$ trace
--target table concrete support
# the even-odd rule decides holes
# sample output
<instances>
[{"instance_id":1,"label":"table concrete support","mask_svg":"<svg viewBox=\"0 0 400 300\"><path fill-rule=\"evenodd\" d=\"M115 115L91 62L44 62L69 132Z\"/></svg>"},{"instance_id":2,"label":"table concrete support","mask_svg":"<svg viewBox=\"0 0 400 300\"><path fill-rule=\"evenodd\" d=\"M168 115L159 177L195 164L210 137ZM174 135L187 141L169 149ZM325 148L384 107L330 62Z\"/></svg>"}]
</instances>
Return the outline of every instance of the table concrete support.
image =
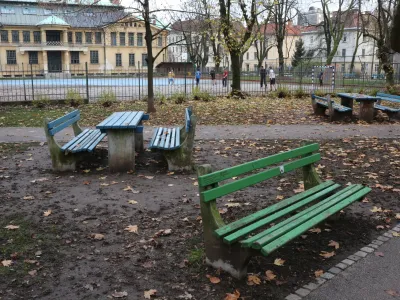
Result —
<instances>
[{"instance_id":1,"label":"table concrete support","mask_svg":"<svg viewBox=\"0 0 400 300\"><path fill-rule=\"evenodd\" d=\"M144 150L143 133L143 131L139 132L135 131L134 133L135 145L135 151L139 153L139 152L143 152Z\"/></svg>"},{"instance_id":2,"label":"table concrete support","mask_svg":"<svg viewBox=\"0 0 400 300\"><path fill-rule=\"evenodd\" d=\"M348 107L352 109L353 109L353 100L354 99L350 98L341 97L341 105Z\"/></svg>"},{"instance_id":3,"label":"table concrete support","mask_svg":"<svg viewBox=\"0 0 400 300\"><path fill-rule=\"evenodd\" d=\"M108 152L109 168L111 172L123 172L133 170L135 169L135 135L132 130L107 130L108 144Z\"/></svg>"},{"instance_id":4,"label":"table concrete support","mask_svg":"<svg viewBox=\"0 0 400 300\"><path fill-rule=\"evenodd\" d=\"M374 101L360 101L360 119L369 123L372 123L374 116Z\"/></svg>"}]
</instances>

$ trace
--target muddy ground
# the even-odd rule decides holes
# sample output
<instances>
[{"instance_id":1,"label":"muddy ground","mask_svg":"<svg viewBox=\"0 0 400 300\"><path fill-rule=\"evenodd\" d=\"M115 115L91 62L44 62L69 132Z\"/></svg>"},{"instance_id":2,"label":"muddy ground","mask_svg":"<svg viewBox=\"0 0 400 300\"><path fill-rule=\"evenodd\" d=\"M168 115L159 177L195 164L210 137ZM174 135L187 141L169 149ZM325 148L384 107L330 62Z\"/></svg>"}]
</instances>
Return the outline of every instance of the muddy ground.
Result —
<instances>
[{"instance_id":1,"label":"muddy ground","mask_svg":"<svg viewBox=\"0 0 400 300\"><path fill-rule=\"evenodd\" d=\"M315 278L315 271L328 269L372 240L376 236L397 222L395 215L400 212L400 145L398 140L358 139L359 140L322 141L322 159L317 168L324 180L332 178L340 184L361 183L372 187L372 191L363 202L354 203L338 216L319 225L320 233L307 232L268 257L252 258L248 271L261 279L260 285L248 285L246 280L237 280L204 264L204 250L196 173L167 173L166 164L158 153L145 152L138 157L136 173L110 174L107 169L107 150L101 147L94 157L76 172L57 174L52 172L47 146L35 144L0 144L0 207L2 214L0 222L0 262L8 261L12 264L6 267L0 264L0 299L107 299L122 296L126 299L144 299L144 292L153 289L157 290L155 299L223 299L226 293L232 293L236 288L244 299L283 299L297 288ZM299 146L302 141L238 140L222 140L218 141L196 142L196 164L210 163L215 170L225 168ZM225 220L231 221L292 195L301 188L301 176L295 172L283 177L272 179L219 200L218 204ZM266 270L271 270L278 276L272 282L265 279ZM206 275L218 277L222 282L213 285ZM320 256L321 251L335 252L334 256L327 258ZM124 230L130 225L137 225L137 233ZM286 260L283 266L273 265L276 258ZM328 245L332 241L338 242L340 246L337 250ZM4 229L8 225L20 226L15 229ZM240 203L237 207L225 206L233 203Z\"/></svg>"}]
</instances>

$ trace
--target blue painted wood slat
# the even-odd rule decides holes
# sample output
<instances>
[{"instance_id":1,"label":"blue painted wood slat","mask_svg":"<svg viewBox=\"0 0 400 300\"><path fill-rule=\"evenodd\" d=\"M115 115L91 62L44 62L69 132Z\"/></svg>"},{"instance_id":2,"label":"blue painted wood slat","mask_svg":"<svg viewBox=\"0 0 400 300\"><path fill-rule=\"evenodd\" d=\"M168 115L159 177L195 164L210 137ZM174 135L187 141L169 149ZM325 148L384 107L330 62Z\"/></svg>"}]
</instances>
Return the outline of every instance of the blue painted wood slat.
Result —
<instances>
[{"instance_id":1,"label":"blue painted wood slat","mask_svg":"<svg viewBox=\"0 0 400 300\"><path fill-rule=\"evenodd\" d=\"M76 152L75 149L80 148L82 144L84 144L91 135L93 131L94 130L88 130L88 132L73 144L72 145L68 147L68 152Z\"/></svg>"},{"instance_id":2,"label":"blue painted wood slat","mask_svg":"<svg viewBox=\"0 0 400 300\"><path fill-rule=\"evenodd\" d=\"M68 120L73 118L81 114L79 110L75 110L65 115L64 116L52 121L48 123L48 128L51 129L67 121Z\"/></svg>"},{"instance_id":3,"label":"blue painted wood slat","mask_svg":"<svg viewBox=\"0 0 400 300\"><path fill-rule=\"evenodd\" d=\"M170 148L174 148L175 146L175 142L176 142L175 138L176 134L176 128L173 128L172 131L171 137Z\"/></svg>"},{"instance_id":4,"label":"blue painted wood slat","mask_svg":"<svg viewBox=\"0 0 400 300\"><path fill-rule=\"evenodd\" d=\"M90 152L94 151L93 150L100 142L106 135L106 133L101 133L101 135L88 147L88 151Z\"/></svg>"},{"instance_id":5,"label":"blue painted wood slat","mask_svg":"<svg viewBox=\"0 0 400 300\"><path fill-rule=\"evenodd\" d=\"M170 146L170 142L172 135L173 128L168 128L167 131L167 133L165 141L164 149L168 149Z\"/></svg>"},{"instance_id":6,"label":"blue painted wood slat","mask_svg":"<svg viewBox=\"0 0 400 300\"><path fill-rule=\"evenodd\" d=\"M80 119L80 115L78 115L73 118L72 118L56 127L53 127L53 129L49 130L50 135L54 136L55 134L63 129L64 129L76 122Z\"/></svg>"},{"instance_id":7,"label":"blue painted wood slat","mask_svg":"<svg viewBox=\"0 0 400 300\"><path fill-rule=\"evenodd\" d=\"M158 147L159 143L160 145L161 137L163 132L163 128L161 127L159 128L158 129L158 130L156 138L153 145L155 146L153 147Z\"/></svg>"},{"instance_id":8,"label":"blue painted wood slat","mask_svg":"<svg viewBox=\"0 0 400 300\"><path fill-rule=\"evenodd\" d=\"M69 147L75 143L85 135L89 130L90 129L86 129L82 131L79 135L75 137L70 141L62 146L61 149L63 151L67 151L65 150L69 148Z\"/></svg>"},{"instance_id":9,"label":"blue painted wood slat","mask_svg":"<svg viewBox=\"0 0 400 300\"><path fill-rule=\"evenodd\" d=\"M111 129L118 128L118 124L119 124L121 119L126 115L130 113L128 112L118 112L115 118L105 125L108 129Z\"/></svg>"},{"instance_id":10,"label":"blue painted wood slat","mask_svg":"<svg viewBox=\"0 0 400 300\"><path fill-rule=\"evenodd\" d=\"M130 112L127 118L123 121L119 127L120 128L128 128L128 127L130 123L135 117L138 113L139 112Z\"/></svg>"},{"instance_id":11,"label":"blue painted wood slat","mask_svg":"<svg viewBox=\"0 0 400 300\"><path fill-rule=\"evenodd\" d=\"M99 124L95 127L97 128L100 129L108 129L110 124L112 124L124 113L122 112L115 112Z\"/></svg>"},{"instance_id":12,"label":"blue painted wood slat","mask_svg":"<svg viewBox=\"0 0 400 300\"><path fill-rule=\"evenodd\" d=\"M163 131L161 136L161 140L159 146L159 148L163 148L165 144L166 136L168 134L168 130L167 128L163 128Z\"/></svg>"},{"instance_id":13,"label":"blue painted wood slat","mask_svg":"<svg viewBox=\"0 0 400 300\"><path fill-rule=\"evenodd\" d=\"M175 144L175 148L179 148L180 146L180 129L178 126L176 129Z\"/></svg>"},{"instance_id":14,"label":"blue painted wood slat","mask_svg":"<svg viewBox=\"0 0 400 300\"><path fill-rule=\"evenodd\" d=\"M151 148L149 149L153 148L153 145L157 136L158 130L160 128L155 128L153 132L153 134L152 139L151 139L149 144L148 147L149 148Z\"/></svg>"},{"instance_id":15,"label":"blue painted wood slat","mask_svg":"<svg viewBox=\"0 0 400 300\"><path fill-rule=\"evenodd\" d=\"M114 128L121 128L125 127L124 123L125 123L127 118L128 118L134 113L136 112L124 112L124 113L113 125Z\"/></svg>"},{"instance_id":16,"label":"blue painted wood slat","mask_svg":"<svg viewBox=\"0 0 400 300\"><path fill-rule=\"evenodd\" d=\"M128 126L130 127L128 128L135 128L141 121L144 114L143 112L138 112L131 122L130 122Z\"/></svg>"},{"instance_id":17,"label":"blue painted wood slat","mask_svg":"<svg viewBox=\"0 0 400 300\"><path fill-rule=\"evenodd\" d=\"M101 135L101 131L99 130L93 130L90 135L86 138L84 142L81 143L79 147L76 148L72 151L73 153L86 151L87 149L90 145L95 140Z\"/></svg>"}]
</instances>

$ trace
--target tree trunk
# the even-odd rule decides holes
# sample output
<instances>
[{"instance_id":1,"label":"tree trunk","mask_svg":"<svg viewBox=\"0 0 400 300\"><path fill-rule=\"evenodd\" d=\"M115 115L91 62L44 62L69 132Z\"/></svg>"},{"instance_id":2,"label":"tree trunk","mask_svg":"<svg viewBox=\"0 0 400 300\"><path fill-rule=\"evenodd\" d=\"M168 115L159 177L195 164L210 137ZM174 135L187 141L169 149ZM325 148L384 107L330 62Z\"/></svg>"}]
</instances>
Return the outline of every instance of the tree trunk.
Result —
<instances>
[{"instance_id":1,"label":"tree trunk","mask_svg":"<svg viewBox=\"0 0 400 300\"><path fill-rule=\"evenodd\" d=\"M238 51L231 51L230 54L231 59L232 75L232 94L234 94L236 92L240 92L241 88L240 83L241 67L240 60L240 52Z\"/></svg>"},{"instance_id":2,"label":"tree trunk","mask_svg":"<svg viewBox=\"0 0 400 300\"><path fill-rule=\"evenodd\" d=\"M378 41L378 49L377 53L381 64L386 76L386 83L389 85L394 85L394 71L392 65L390 54L390 46L386 45L387 44L382 41Z\"/></svg>"},{"instance_id":3,"label":"tree trunk","mask_svg":"<svg viewBox=\"0 0 400 300\"><path fill-rule=\"evenodd\" d=\"M279 74L282 76L284 72L284 62L283 45L283 41L278 40L277 47L278 45L278 49L279 65Z\"/></svg>"},{"instance_id":4,"label":"tree trunk","mask_svg":"<svg viewBox=\"0 0 400 300\"><path fill-rule=\"evenodd\" d=\"M144 13L145 32L145 36L147 51L147 61L148 59L147 68L148 87L147 112L149 113L156 112L156 109L154 103L153 77L153 64L154 66L153 59L154 61L153 54L152 43L153 39L152 34L150 22L149 4L149 0L145 0Z\"/></svg>"}]
</instances>

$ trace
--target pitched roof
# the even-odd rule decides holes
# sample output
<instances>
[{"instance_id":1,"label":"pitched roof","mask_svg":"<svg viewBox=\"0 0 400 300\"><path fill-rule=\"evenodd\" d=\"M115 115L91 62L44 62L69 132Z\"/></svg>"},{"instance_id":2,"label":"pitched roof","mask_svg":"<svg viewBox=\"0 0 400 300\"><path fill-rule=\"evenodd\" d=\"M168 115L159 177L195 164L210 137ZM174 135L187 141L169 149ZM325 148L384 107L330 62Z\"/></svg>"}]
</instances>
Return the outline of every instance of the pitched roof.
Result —
<instances>
[{"instance_id":1,"label":"pitched roof","mask_svg":"<svg viewBox=\"0 0 400 300\"><path fill-rule=\"evenodd\" d=\"M287 24L286 25L286 35L291 36L296 36L301 34L300 26L296 26L290 23L289 23ZM276 23L269 23L265 25L262 25L260 29L260 30L263 34L265 30L265 32L267 35L271 35L275 34Z\"/></svg>"},{"instance_id":2,"label":"pitched roof","mask_svg":"<svg viewBox=\"0 0 400 300\"><path fill-rule=\"evenodd\" d=\"M49 4L57 4L78 5L105 6L119 6L121 1L119 0L4 0L1 2L6 3L15 3L22 4L20 3Z\"/></svg>"},{"instance_id":3,"label":"pitched roof","mask_svg":"<svg viewBox=\"0 0 400 300\"><path fill-rule=\"evenodd\" d=\"M67 23L62 19L56 16L53 15L46 18L40 22L36 24L37 26L48 25L54 25L69 26L69 24Z\"/></svg>"}]
</instances>

